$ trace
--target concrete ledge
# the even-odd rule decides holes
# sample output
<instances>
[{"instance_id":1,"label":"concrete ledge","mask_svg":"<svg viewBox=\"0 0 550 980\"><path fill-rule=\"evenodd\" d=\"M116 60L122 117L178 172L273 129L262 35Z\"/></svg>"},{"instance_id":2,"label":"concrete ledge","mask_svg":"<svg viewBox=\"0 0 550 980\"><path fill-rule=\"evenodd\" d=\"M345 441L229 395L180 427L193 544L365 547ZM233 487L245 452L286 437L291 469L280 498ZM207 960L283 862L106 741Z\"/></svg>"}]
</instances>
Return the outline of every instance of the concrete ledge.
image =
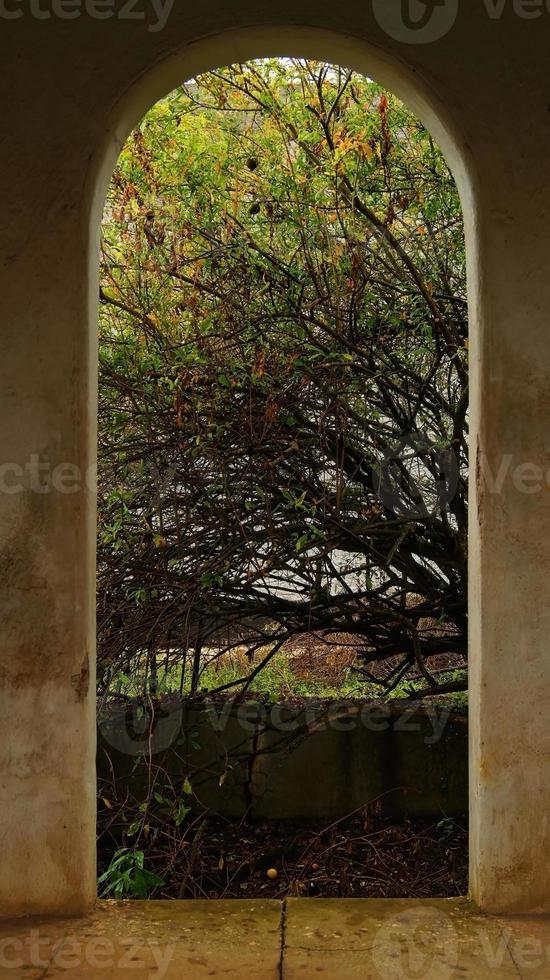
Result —
<instances>
[{"instance_id":1,"label":"concrete ledge","mask_svg":"<svg viewBox=\"0 0 550 980\"><path fill-rule=\"evenodd\" d=\"M197 901L99 902L93 914L81 919L50 919L22 918L0 922L0 979L5 980L41 980L45 977L62 977L66 980L125 980L129 977L144 980L198 980L206 978L278 980L280 973L282 904L276 901Z\"/></svg>"},{"instance_id":2,"label":"concrete ledge","mask_svg":"<svg viewBox=\"0 0 550 980\"><path fill-rule=\"evenodd\" d=\"M41 980L60 977L69 980L121 980L130 976L142 980L201 980L206 977L263 980L305 980L325 976L329 980L412 980L413 976L425 980L509 980L547 980L550 975L550 918L528 917L508 919L484 915L465 899L431 900L291 899L283 901L201 901L99 902L93 914L81 919L19 918L0 922L0 980Z\"/></svg>"},{"instance_id":3,"label":"concrete ledge","mask_svg":"<svg viewBox=\"0 0 550 980\"><path fill-rule=\"evenodd\" d=\"M321 900L308 901L291 899L287 902L284 961L284 980L320 976L343 980L408 980L415 977L425 980L450 980L456 978L479 980L518 978L518 973L498 920L481 914L466 900L363 900L345 899L333 901ZM548 967L541 944L540 963ZM550 922L545 922L546 935L550 940ZM533 974L533 978L548 977L548 973Z\"/></svg>"}]
</instances>

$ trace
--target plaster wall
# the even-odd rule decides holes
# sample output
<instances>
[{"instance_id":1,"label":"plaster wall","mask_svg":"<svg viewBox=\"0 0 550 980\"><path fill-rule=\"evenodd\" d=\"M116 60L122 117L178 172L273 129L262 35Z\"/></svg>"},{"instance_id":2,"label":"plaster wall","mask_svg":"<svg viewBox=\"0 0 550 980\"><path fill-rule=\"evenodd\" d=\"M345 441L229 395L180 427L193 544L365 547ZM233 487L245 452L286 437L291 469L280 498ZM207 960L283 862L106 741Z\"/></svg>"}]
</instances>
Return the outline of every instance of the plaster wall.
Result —
<instances>
[{"instance_id":1,"label":"plaster wall","mask_svg":"<svg viewBox=\"0 0 550 980\"><path fill-rule=\"evenodd\" d=\"M550 490L544 480L538 492L518 490L514 467L527 462L550 468L550 346L548 342L550 214L550 15L542 5L538 17L519 17L520 4L503 3L499 17L490 2L464 0L449 31L431 44L397 41L379 26L375 1L285 0L212 0L206 5L177 0L163 31L152 32L137 19L37 18L26 4L14 0L17 20L0 15L0 72L3 116L0 149L0 460L13 469L1 471L0 516L0 790L2 798L0 912L82 912L94 902L94 495L82 484L76 493L40 492L30 486L35 457L48 473L59 464L72 463L85 475L95 454L97 239L100 209L110 171L129 128L157 98L195 71L266 54L315 56L363 70L398 93L422 117L446 153L459 184L466 218L469 264L472 380L471 417L472 498L470 543L471 685L470 756L471 800L471 886L473 898L489 911L550 910L550 661L547 650L550 627ZM498 492L487 483L486 472L498 473L504 456L514 463Z\"/></svg>"}]
</instances>

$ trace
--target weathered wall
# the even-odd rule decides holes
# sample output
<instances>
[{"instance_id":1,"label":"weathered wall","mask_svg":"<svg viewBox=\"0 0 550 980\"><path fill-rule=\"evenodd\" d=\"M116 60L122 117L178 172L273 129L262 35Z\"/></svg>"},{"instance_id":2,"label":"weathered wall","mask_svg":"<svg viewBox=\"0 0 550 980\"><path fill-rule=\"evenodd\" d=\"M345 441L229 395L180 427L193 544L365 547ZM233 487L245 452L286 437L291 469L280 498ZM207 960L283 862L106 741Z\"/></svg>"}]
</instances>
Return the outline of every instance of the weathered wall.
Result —
<instances>
[{"instance_id":1,"label":"weathered wall","mask_svg":"<svg viewBox=\"0 0 550 980\"><path fill-rule=\"evenodd\" d=\"M205 5L179 0L164 30L152 33L140 19L38 18L15 0L0 33L3 138L0 147L0 293L2 308L0 375L0 461L24 468L33 456L48 467L68 462L85 470L94 455L97 256L95 241L107 175L131 123L157 98L186 75L224 62L267 54L305 54L349 64L389 85L422 115L445 150L461 186L468 233L472 364L472 454L475 470L471 531L471 884L473 896L488 910L550 909L550 729L547 706L550 701L548 542L550 538L550 492L546 481L535 494L521 491L510 477L496 493L486 484L483 462L497 473L503 455L549 468L550 356L548 313L550 306L550 93L548 79L550 19L544 6L515 4L447 1L457 15L448 32L430 44L394 37L380 26L380 3L351 0L338 6L329 0L216 0ZM94 499L87 491L38 493L25 477L22 492L13 492L14 470L0 496L0 648L3 707L1 721L0 911L80 911L94 901L94 730L93 665ZM384 7L400 11L400 1L386 0Z\"/></svg>"},{"instance_id":2,"label":"weathered wall","mask_svg":"<svg viewBox=\"0 0 550 980\"><path fill-rule=\"evenodd\" d=\"M111 798L115 786L117 799L123 799L128 791L135 800L145 800L151 784L149 768L152 763L157 791L162 784L164 772L172 785L181 785L188 776L193 786L195 807L225 816L281 819L342 817L368 804L378 805L382 813L394 816L410 815L438 817L464 815L468 810L467 718L444 709L389 708L340 702L327 708L313 705L302 710L283 705L265 706L254 701L248 705L172 705L170 717L151 740L149 722L135 726L135 714L124 710L99 724L97 757L100 792Z\"/></svg>"}]
</instances>

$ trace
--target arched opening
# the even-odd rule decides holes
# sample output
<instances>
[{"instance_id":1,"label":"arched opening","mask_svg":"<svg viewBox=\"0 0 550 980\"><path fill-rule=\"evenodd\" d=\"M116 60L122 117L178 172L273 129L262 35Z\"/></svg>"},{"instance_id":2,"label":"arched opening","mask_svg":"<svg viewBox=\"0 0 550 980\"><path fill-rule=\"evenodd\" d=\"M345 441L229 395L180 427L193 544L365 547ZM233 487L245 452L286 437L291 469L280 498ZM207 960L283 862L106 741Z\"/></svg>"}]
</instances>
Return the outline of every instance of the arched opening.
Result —
<instances>
[{"instance_id":1,"label":"arched opening","mask_svg":"<svg viewBox=\"0 0 550 980\"><path fill-rule=\"evenodd\" d=\"M154 217L150 219L150 225L149 229L148 229L151 236L154 237L157 232L158 229L155 229L154 225L155 219ZM382 231L382 229L380 229L382 238L383 238L385 234L387 237L388 231L388 224L392 225L391 224L391 221L390 221L386 223L386 226L385 231ZM366 145L370 148L365 150L365 154L368 156L370 151L374 148L370 147L370 143ZM448 137L447 137L446 141L447 143L449 142ZM390 551L392 551L392 547L394 546L390 546ZM382 156L383 154L383 148L382 150ZM299 537L298 540L301 540ZM253 201L253 205L254 207L254 203ZM335 58L331 59L334 60L334 59ZM439 127L440 129L442 128L440 127ZM443 129L442 132L444 132Z\"/></svg>"},{"instance_id":2,"label":"arched opening","mask_svg":"<svg viewBox=\"0 0 550 980\"><path fill-rule=\"evenodd\" d=\"M544 707L550 693L547 648L550 614L547 580L547 466L550 279L548 275L548 134L545 72L548 25L543 16L525 24L509 4L495 19L477 5L443 5L458 16L447 34L432 42L413 44L385 33L376 15L383 8L404 9L398 2L342 5L292 0L261 6L219 0L213 5L174 5L168 30L152 35L137 22L96 23L52 3L51 25L12 9L13 23L6 27L7 137L2 144L3 192L2 273L1 443L7 491L1 494L0 517L4 531L2 603L3 692L11 711L1 713L7 757L2 824L3 860L0 901L4 914L88 912L96 896L95 841L94 580L95 502L81 481L94 459L97 292L97 233L109 176L128 132L148 107L182 81L216 65L284 53L351 65L393 90L420 115L446 154L461 189L468 245L472 388L470 414L477 479L471 480L473 518L470 526L471 892L485 912L548 911L548 801L550 796L548 724ZM46 493L34 473L60 466L63 491Z\"/></svg>"}]
</instances>

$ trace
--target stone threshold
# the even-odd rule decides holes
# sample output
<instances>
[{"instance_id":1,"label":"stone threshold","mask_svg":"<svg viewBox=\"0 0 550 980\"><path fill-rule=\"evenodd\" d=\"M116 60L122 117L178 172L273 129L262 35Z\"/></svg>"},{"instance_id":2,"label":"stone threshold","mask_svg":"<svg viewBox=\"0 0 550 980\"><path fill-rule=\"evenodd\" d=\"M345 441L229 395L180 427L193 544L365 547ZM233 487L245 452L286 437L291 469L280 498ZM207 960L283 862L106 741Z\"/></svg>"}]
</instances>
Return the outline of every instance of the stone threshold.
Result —
<instances>
[{"instance_id":1,"label":"stone threshold","mask_svg":"<svg viewBox=\"0 0 550 980\"><path fill-rule=\"evenodd\" d=\"M466 899L411 900L401 899L324 899L242 900L134 901L100 901L91 914L80 918L19 918L0 921L0 977L21 980L103 980L201 980L208 977L230 980L306 980L325 977L335 980L451 980L510 978L546 980L550 977L550 917L507 917L483 915Z\"/></svg>"}]
</instances>

